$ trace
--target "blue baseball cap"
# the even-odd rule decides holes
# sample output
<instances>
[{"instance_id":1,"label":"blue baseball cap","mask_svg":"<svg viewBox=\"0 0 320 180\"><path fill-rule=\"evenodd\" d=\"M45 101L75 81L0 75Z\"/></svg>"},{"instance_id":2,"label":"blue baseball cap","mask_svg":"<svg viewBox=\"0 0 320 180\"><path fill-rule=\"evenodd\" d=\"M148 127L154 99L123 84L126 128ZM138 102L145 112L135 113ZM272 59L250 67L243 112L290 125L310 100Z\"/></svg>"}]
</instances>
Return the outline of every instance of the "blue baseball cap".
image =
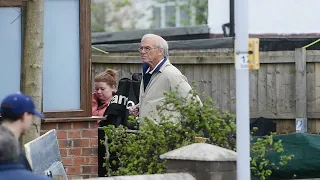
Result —
<instances>
[{"instance_id":1,"label":"blue baseball cap","mask_svg":"<svg viewBox=\"0 0 320 180\"><path fill-rule=\"evenodd\" d=\"M32 99L28 96L22 93L18 92L18 93L11 94L5 97L1 103L0 109L0 113L2 114L17 115L22 115L25 113L29 113L36 116L40 118L44 118L44 115L36 110L35 104L34 103Z\"/></svg>"}]
</instances>

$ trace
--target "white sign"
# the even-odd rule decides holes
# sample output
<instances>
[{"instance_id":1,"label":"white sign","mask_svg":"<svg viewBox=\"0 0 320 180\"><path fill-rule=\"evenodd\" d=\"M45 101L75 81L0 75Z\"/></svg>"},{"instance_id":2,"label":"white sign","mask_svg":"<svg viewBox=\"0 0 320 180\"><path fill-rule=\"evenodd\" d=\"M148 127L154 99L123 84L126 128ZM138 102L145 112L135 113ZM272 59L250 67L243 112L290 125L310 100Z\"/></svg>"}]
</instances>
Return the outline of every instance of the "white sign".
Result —
<instances>
[{"instance_id":1,"label":"white sign","mask_svg":"<svg viewBox=\"0 0 320 180\"><path fill-rule=\"evenodd\" d=\"M296 122L296 131L301 131L303 126L303 123L301 119L298 119Z\"/></svg>"},{"instance_id":2,"label":"white sign","mask_svg":"<svg viewBox=\"0 0 320 180\"><path fill-rule=\"evenodd\" d=\"M248 69L249 60L248 59L248 54L238 54L237 56L236 54L235 64L235 68L238 69Z\"/></svg>"},{"instance_id":3,"label":"white sign","mask_svg":"<svg viewBox=\"0 0 320 180\"><path fill-rule=\"evenodd\" d=\"M303 118L296 118L296 132L306 132L308 131L307 126L308 124L307 119Z\"/></svg>"}]
</instances>

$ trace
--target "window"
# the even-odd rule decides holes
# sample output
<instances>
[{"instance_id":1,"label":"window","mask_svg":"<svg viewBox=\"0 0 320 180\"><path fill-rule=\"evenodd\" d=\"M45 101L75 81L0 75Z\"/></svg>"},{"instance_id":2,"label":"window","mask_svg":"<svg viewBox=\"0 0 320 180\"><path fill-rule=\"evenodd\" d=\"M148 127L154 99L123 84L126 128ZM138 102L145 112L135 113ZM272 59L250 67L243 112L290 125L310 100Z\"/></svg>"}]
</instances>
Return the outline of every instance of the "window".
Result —
<instances>
[{"instance_id":1,"label":"window","mask_svg":"<svg viewBox=\"0 0 320 180\"><path fill-rule=\"evenodd\" d=\"M44 21L44 51L43 74L43 108L46 118L86 117L91 116L91 57L91 34L90 29L91 25L90 20L90 0L66 0L62 1L52 0L45 0Z\"/></svg>"},{"instance_id":2,"label":"window","mask_svg":"<svg viewBox=\"0 0 320 180\"><path fill-rule=\"evenodd\" d=\"M161 27L161 7L153 7L153 20L154 26L158 28Z\"/></svg>"},{"instance_id":3,"label":"window","mask_svg":"<svg viewBox=\"0 0 320 180\"><path fill-rule=\"evenodd\" d=\"M176 6L172 5L169 5L165 6L165 27L175 27L177 23L176 20L178 17L176 15Z\"/></svg>"},{"instance_id":4,"label":"window","mask_svg":"<svg viewBox=\"0 0 320 180\"><path fill-rule=\"evenodd\" d=\"M43 74L43 111L47 119L49 118L91 117L91 34L90 29L91 25L90 20L90 0L45 0L44 9L44 51ZM0 101L6 94L21 90L20 89L21 64L23 48L23 13L25 2L27 0L0 0L0 48L0 80L5 86L0 88Z\"/></svg>"},{"instance_id":5,"label":"window","mask_svg":"<svg viewBox=\"0 0 320 180\"><path fill-rule=\"evenodd\" d=\"M187 0L177 0L173 1L169 1L161 3L155 3L154 7L153 8L153 27L156 28L178 27L181 27L195 24L195 7L191 6Z\"/></svg>"},{"instance_id":6,"label":"window","mask_svg":"<svg viewBox=\"0 0 320 180\"><path fill-rule=\"evenodd\" d=\"M12 0L8 1L0 1L0 48L0 81L2 85L0 89L0 103L6 95L10 93L20 91L21 70L22 44L22 33L21 28L22 20L21 16L22 10L22 1L17 1Z\"/></svg>"},{"instance_id":7,"label":"window","mask_svg":"<svg viewBox=\"0 0 320 180\"><path fill-rule=\"evenodd\" d=\"M80 87L80 43L79 28L80 30L79 21L79 0L73 0L59 1L53 0L45 0L44 21L44 51L43 74L44 81L43 84L43 111L51 110L60 111L74 109L80 109L80 88L74 88L76 87Z\"/></svg>"},{"instance_id":8,"label":"window","mask_svg":"<svg viewBox=\"0 0 320 180\"><path fill-rule=\"evenodd\" d=\"M196 17L191 17L190 14L194 14L195 16L195 14L196 13L192 12L189 11L194 11L194 10L192 7L191 10L189 10L189 6L186 4L182 6L181 6L179 14L180 18L180 22L181 26L188 25L188 24L192 24L193 20L193 18L194 18Z\"/></svg>"}]
</instances>

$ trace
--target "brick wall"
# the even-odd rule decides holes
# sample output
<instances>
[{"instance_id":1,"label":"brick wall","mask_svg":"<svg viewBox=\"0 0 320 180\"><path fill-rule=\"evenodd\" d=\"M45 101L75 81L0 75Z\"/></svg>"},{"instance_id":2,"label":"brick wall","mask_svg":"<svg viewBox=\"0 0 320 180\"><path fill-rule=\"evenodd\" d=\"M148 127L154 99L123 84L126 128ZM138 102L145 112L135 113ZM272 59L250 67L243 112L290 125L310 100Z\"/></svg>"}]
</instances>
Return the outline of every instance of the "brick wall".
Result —
<instances>
[{"instance_id":1,"label":"brick wall","mask_svg":"<svg viewBox=\"0 0 320 180\"><path fill-rule=\"evenodd\" d=\"M67 173L69 179L81 179L94 177L98 177L98 134L97 125L96 121L87 121L77 122L46 122L42 124L41 129L41 134L43 134L49 130L56 129L57 135L62 161Z\"/></svg>"}]
</instances>

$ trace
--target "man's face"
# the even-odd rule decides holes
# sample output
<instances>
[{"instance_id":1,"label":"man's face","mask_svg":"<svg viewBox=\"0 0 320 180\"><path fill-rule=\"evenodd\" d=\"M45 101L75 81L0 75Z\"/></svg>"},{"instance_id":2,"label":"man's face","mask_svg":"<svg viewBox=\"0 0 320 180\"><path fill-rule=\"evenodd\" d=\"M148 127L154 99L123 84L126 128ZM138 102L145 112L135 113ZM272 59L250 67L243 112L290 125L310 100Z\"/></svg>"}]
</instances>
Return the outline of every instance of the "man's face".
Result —
<instances>
[{"instance_id":1,"label":"man's face","mask_svg":"<svg viewBox=\"0 0 320 180\"><path fill-rule=\"evenodd\" d=\"M31 127L33 119L33 115L28 113L24 113L24 114L21 119L21 135L24 135L28 130Z\"/></svg>"},{"instance_id":2,"label":"man's face","mask_svg":"<svg viewBox=\"0 0 320 180\"><path fill-rule=\"evenodd\" d=\"M149 38L147 38L141 41L140 50L139 48L141 58L144 63L148 63L153 62L157 60L162 56L162 52L161 49L157 48L156 45L156 39L151 37Z\"/></svg>"}]
</instances>

